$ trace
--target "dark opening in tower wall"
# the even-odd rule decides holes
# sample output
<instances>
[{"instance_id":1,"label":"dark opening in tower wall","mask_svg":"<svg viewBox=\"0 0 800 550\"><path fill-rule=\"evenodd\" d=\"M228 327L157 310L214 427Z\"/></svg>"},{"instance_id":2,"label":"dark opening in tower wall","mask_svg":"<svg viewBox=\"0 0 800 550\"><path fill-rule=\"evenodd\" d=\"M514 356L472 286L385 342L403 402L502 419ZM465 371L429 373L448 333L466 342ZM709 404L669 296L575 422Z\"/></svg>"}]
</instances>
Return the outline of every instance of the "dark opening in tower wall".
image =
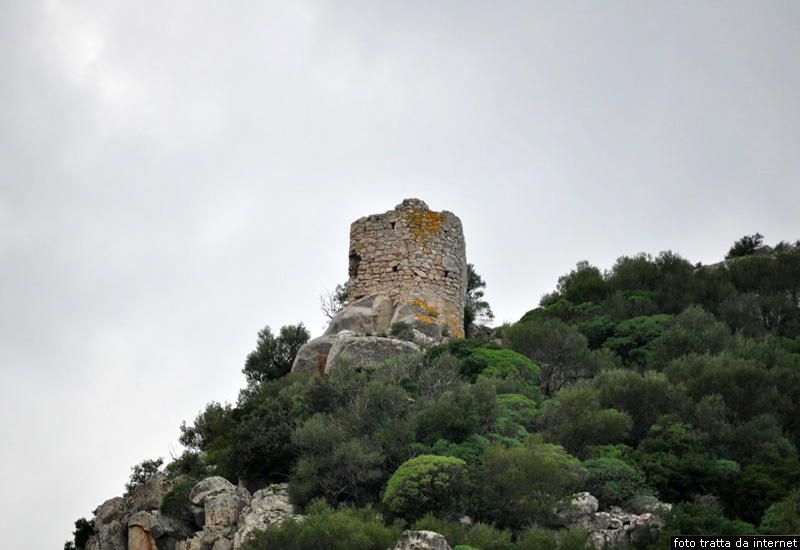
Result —
<instances>
[{"instance_id":1,"label":"dark opening in tower wall","mask_svg":"<svg viewBox=\"0 0 800 550\"><path fill-rule=\"evenodd\" d=\"M353 278L357 276L358 272L359 265L361 260L361 256L354 251L351 250L349 257L349 269L348 271L349 277Z\"/></svg>"}]
</instances>

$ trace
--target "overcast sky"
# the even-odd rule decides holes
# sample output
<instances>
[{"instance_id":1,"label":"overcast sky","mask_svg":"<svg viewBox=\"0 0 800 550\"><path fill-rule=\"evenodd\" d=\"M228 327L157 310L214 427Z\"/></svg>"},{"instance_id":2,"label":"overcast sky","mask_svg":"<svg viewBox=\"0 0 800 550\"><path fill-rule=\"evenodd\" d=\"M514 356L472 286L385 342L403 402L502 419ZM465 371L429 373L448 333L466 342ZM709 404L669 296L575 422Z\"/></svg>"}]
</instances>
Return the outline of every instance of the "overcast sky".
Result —
<instances>
[{"instance_id":1,"label":"overcast sky","mask_svg":"<svg viewBox=\"0 0 800 550\"><path fill-rule=\"evenodd\" d=\"M735 239L758 230L771 242L800 238L800 1L640 2L357 1L221 2L206 0L156 2L0 0L0 473L0 529L6 548L62 548L75 520L122 491L133 464L177 451L178 428L211 400L234 400L244 380L240 370L260 328L303 321L316 336L323 330L318 295L346 279L349 223L362 215L387 211L407 197L420 197L436 210L451 210L464 222L468 259L484 277L497 322L516 320L582 258L606 270L619 255L672 249L694 262L718 262Z\"/></svg>"}]
</instances>

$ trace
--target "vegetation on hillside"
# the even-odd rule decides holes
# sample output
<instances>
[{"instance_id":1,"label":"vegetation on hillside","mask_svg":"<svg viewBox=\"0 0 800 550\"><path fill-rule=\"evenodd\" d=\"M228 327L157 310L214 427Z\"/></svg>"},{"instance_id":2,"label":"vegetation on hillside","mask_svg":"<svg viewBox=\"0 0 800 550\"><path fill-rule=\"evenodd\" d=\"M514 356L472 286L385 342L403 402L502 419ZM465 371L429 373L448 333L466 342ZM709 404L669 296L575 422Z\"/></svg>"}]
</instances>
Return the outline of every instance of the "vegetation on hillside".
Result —
<instances>
[{"instance_id":1,"label":"vegetation on hillside","mask_svg":"<svg viewBox=\"0 0 800 550\"><path fill-rule=\"evenodd\" d=\"M265 328L245 368L248 384L236 404L209 403L193 422L181 427L185 453L166 467L169 472L194 478L217 474L256 490L268 482L288 481L291 498L310 515L305 522L290 521L256 535L245 548L317 548L325 536L330 548L387 548L402 528L430 529L444 534L451 545L484 549L587 548L587 534L554 515L554 505L575 491L588 490L600 499L602 508L617 504L633 508L653 497L674 504L660 539L649 542L649 548L668 548L670 534L795 533L800 523L800 454L800 244L781 243L764 254L759 234L736 242L727 261L713 266L694 265L672 252L621 257L606 273L584 261L558 280L557 288L514 324L497 328L489 340L453 340L416 355L402 356L364 370L343 364L326 376L287 374L285 350L303 339L302 326L284 328L277 339ZM457 521L463 514L474 520L468 528ZM272 346L280 338L288 346Z\"/></svg>"}]
</instances>

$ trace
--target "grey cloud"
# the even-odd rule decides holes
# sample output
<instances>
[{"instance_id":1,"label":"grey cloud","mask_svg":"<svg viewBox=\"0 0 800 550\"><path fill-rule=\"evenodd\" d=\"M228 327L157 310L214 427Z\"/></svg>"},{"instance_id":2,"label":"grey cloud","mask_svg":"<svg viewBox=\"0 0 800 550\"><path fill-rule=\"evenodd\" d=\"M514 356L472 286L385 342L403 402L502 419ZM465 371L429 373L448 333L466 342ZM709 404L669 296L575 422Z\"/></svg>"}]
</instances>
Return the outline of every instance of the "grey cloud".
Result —
<instances>
[{"instance_id":1,"label":"grey cloud","mask_svg":"<svg viewBox=\"0 0 800 550\"><path fill-rule=\"evenodd\" d=\"M612 3L570 2L329 2L308 0L286 4L191 2L5 2L0 7L0 293L1 436L7 444L0 460L4 480L2 529L14 547L57 547L68 537L73 521L122 489L129 467L145 458L168 455L182 419L191 420L206 401L235 399L243 361L260 328L301 321L319 333L318 293L345 279L348 224L361 215L388 210L405 197L420 196L433 208L453 210L464 222L468 256L488 283L487 295L500 321L514 321L581 258L606 268L620 255L671 248L693 261L716 262L735 238L758 230L772 240L800 238L794 210L800 196L800 107L796 98L800 83L800 7L796 2Z\"/></svg>"}]
</instances>

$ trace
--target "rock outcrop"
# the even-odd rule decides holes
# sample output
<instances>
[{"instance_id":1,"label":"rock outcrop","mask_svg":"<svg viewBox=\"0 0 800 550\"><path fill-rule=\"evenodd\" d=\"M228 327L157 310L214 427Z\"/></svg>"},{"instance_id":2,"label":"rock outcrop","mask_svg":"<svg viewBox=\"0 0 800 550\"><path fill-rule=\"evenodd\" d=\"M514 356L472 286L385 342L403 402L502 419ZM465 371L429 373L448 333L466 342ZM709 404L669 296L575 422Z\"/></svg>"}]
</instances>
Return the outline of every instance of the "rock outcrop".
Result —
<instances>
[{"instance_id":1,"label":"rock outcrop","mask_svg":"<svg viewBox=\"0 0 800 550\"><path fill-rule=\"evenodd\" d=\"M325 373L336 367L340 361L345 361L356 367L368 367L379 363L396 356L418 352L422 349L414 343L399 339L373 336L362 336L340 333L331 348L326 362Z\"/></svg>"},{"instance_id":2,"label":"rock outcrop","mask_svg":"<svg viewBox=\"0 0 800 550\"><path fill-rule=\"evenodd\" d=\"M86 550L238 550L251 532L282 521L288 517L299 517L289 502L287 484L270 485L252 495L244 488L236 486L221 477L207 477L192 488L189 497L194 522L188 522L160 512L161 500L156 499L158 494L164 495L181 480L168 478L160 474L133 491L131 495L109 499L95 510L95 535L86 543Z\"/></svg>"},{"instance_id":3,"label":"rock outcrop","mask_svg":"<svg viewBox=\"0 0 800 550\"><path fill-rule=\"evenodd\" d=\"M127 524L128 550L151 550L157 548L161 550L165 548L174 549L177 542L191 535L193 530L189 525L177 519L154 512L139 511L128 517Z\"/></svg>"},{"instance_id":4,"label":"rock outcrop","mask_svg":"<svg viewBox=\"0 0 800 550\"><path fill-rule=\"evenodd\" d=\"M664 525L663 515L671 509L671 504L663 503L652 497L641 498L637 499L638 507L635 514L612 505L608 511L598 511L599 505L598 500L588 492L581 492L573 495L554 510L557 516L567 523L574 523L582 526L588 531L595 546L601 548L627 547L633 544L654 540Z\"/></svg>"},{"instance_id":5,"label":"rock outcrop","mask_svg":"<svg viewBox=\"0 0 800 550\"><path fill-rule=\"evenodd\" d=\"M384 336L374 336L356 332L352 330L342 330L335 334L328 334L310 341L303 345L295 358L292 368L292 372L317 372L324 375L334 369L339 361L346 361L358 367L365 367L373 365L399 355L419 352L422 348L416 343L401 339Z\"/></svg>"},{"instance_id":6,"label":"rock outcrop","mask_svg":"<svg viewBox=\"0 0 800 550\"><path fill-rule=\"evenodd\" d=\"M205 550L209 548L216 550L229 550L233 548L233 541L238 525L239 513L249 504L252 497L247 489L235 486L220 476L214 476L201 481L192 490L189 497L195 522L203 529L190 538L178 543L175 550Z\"/></svg>"},{"instance_id":7,"label":"rock outcrop","mask_svg":"<svg viewBox=\"0 0 800 550\"><path fill-rule=\"evenodd\" d=\"M95 527L96 535L88 541L98 550L125 550L127 542L127 518L130 514L131 506L130 500L122 497L116 497L106 501L95 510ZM87 547L91 546L87 542Z\"/></svg>"},{"instance_id":8,"label":"rock outcrop","mask_svg":"<svg viewBox=\"0 0 800 550\"><path fill-rule=\"evenodd\" d=\"M288 484L275 484L255 492L251 501L240 513L236 532L233 541L233 549L238 550L246 540L249 534L256 530L261 530L271 525L280 523L285 519L291 517L299 518L294 507L288 500Z\"/></svg>"},{"instance_id":9,"label":"rock outcrop","mask_svg":"<svg viewBox=\"0 0 800 550\"><path fill-rule=\"evenodd\" d=\"M601 548L613 548L630 545L640 542L653 541L664 525L663 519L656 515L648 513L637 515L618 510L606 512L597 512L579 519L577 523L587 529L596 547Z\"/></svg>"},{"instance_id":10,"label":"rock outcrop","mask_svg":"<svg viewBox=\"0 0 800 550\"><path fill-rule=\"evenodd\" d=\"M451 550L444 536L438 533L430 531L421 530L417 531L405 531L392 548L391 550Z\"/></svg>"},{"instance_id":11,"label":"rock outcrop","mask_svg":"<svg viewBox=\"0 0 800 550\"><path fill-rule=\"evenodd\" d=\"M588 516L596 512L599 507L599 502L594 496L587 492L581 492L573 495L559 506L556 507L555 512L560 519L567 523L574 523L581 518Z\"/></svg>"}]
</instances>

